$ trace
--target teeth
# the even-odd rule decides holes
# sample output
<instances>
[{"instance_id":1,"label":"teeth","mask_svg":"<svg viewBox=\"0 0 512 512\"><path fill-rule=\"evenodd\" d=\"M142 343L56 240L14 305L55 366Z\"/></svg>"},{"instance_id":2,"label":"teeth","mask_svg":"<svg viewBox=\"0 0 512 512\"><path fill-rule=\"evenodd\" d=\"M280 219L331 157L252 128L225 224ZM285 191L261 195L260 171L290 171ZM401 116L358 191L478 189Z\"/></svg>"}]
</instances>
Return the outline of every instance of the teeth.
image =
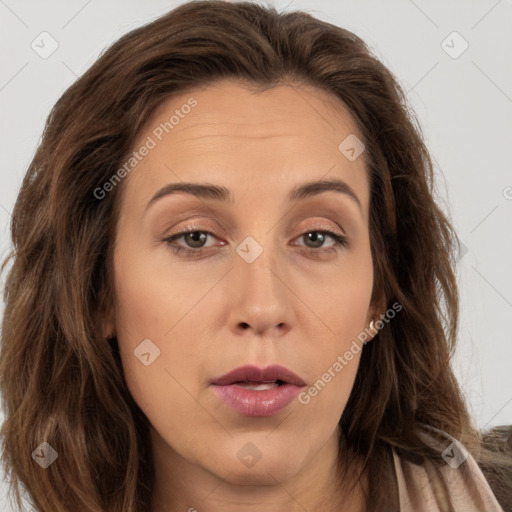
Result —
<instances>
[{"instance_id":1,"label":"teeth","mask_svg":"<svg viewBox=\"0 0 512 512\"><path fill-rule=\"evenodd\" d=\"M258 383L254 382L239 382L234 384L238 386L246 389L259 391L261 390L265 390L272 389L279 386L277 382Z\"/></svg>"}]
</instances>

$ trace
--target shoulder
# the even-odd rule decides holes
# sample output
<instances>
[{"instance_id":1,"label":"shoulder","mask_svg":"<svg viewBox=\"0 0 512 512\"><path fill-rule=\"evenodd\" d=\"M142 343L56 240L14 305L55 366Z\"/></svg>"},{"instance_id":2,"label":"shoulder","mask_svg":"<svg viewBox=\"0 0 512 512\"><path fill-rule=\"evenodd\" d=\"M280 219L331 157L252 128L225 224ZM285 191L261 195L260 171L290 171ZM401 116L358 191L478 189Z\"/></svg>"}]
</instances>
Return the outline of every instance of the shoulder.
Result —
<instances>
[{"instance_id":1,"label":"shoulder","mask_svg":"<svg viewBox=\"0 0 512 512\"><path fill-rule=\"evenodd\" d=\"M427 463L421 464L414 463L399 456L393 447L392 451L399 494L400 512L442 512L446 502L446 510L457 512L504 512L493 493L484 475L473 457L460 442L445 432L426 425L419 433L426 443L439 451L445 463L436 466ZM453 507L451 510L445 496L448 495Z\"/></svg>"}]
</instances>

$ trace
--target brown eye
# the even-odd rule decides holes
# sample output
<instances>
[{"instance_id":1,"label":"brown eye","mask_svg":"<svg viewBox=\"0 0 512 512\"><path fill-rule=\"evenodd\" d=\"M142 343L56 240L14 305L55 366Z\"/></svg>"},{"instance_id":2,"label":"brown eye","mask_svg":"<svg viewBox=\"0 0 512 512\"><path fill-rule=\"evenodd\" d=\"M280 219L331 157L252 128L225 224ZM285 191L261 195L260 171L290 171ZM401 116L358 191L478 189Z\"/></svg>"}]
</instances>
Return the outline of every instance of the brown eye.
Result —
<instances>
[{"instance_id":1,"label":"brown eye","mask_svg":"<svg viewBox=\"0 0 512 512\"><path fill-rule=\"evenodd\" d=\"M201 248L204 244L206 240L208 235L201 231L195 231L191 232L187 232L183 237L187 244L190 244L190 247L195 248Z\"/></svg>"},{"instance_id":2,"label":"brown eye","mask_svg":"<svg viewBox=\"0 0 512 512\"><path fill-rule=\"evenodd\" d=\"M170 236L162 240L164 242L176 253L182 253L188 256L196 256L209 247L205 245L208 236L215 237L215 236L212 232L205 230L195 230L190 228L186 231L183 231ZM185 246L174 243L177 240L182 238L184 239Z\"/></svg>"},{"instance_id":3,"label":"brown eye","mask_svg":"<svg viewBox=\"0 0 512 512\"><path fill-rule=\"evenodd\" d=\"M317 248L321 247L324 243L326 238L326 234L322 232L318 231L312 231L303 235L305 241L311 241L312 243L313 244L309 247Z\"/></svg>"},{"instance_id":4,"label":"brown eye","mask_svg":"<svg viewBox=\"0 0 512 512\"><path fill-rule=\"evenodd\" d=\"M336 245L346 246L348 243L345 237L335 232L328 230L311 230L301 235L302 239L306 242L306 247L313 249L318 249L322 248L327 238L331 238L335 240L334 244L325 248L328 250L336 250Z\"/></svg>"}]
</instances>

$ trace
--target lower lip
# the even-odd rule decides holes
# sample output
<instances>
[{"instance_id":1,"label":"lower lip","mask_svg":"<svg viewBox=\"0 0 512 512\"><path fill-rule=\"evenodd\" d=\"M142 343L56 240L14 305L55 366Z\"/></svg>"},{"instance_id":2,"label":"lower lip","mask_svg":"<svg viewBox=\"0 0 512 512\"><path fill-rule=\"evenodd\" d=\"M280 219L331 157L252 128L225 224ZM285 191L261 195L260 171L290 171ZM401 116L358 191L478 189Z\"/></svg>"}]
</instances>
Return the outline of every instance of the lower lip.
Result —
<instances>
[{"instance_id":1,"label":"lower lip","mask_svg":"<svg viewBox=\"0 0 512 512\"><path fill-rule=\"evenodd\" d=\"M233 384L231 385L213 385L213 389L224 402L235 411L246 416L271 416L279 412L290 404L299 394L303 388L292 384L285 384L271 389L258 391L256 390L250 390Z\"/></svg>"}]
</instances>

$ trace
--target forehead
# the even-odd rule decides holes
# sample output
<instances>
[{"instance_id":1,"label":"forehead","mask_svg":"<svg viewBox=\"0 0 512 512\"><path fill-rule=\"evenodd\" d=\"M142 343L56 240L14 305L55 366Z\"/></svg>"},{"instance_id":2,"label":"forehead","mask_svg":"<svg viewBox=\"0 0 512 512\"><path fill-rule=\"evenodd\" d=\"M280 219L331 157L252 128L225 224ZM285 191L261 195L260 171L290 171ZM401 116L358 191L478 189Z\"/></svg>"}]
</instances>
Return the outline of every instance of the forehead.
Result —
<instances>
[{"instance_id":1,"label":"forehead","mask_svg":"<svg viewBox=\"0 0 512 512\"><path fill-rule=\"evenodd\" d=\"M352 162L342 155L339 146L347 137L355 135L361 139L356 122L345 105L331 94L318 88L306 85L294 86L282 85L262 90L227 81L171 95L155 110L143 127L134 146L134 151L150 138L155 142L154 147L137 166L127 180L125 193L135 202L139 199L147 201L156 189L170 182L187 181L210 181L234 189L246 187L251 178L258 178L258 187L289 188L288 184L314 178L337 177L345 179L357 190L363 205L368 201L364 155Z\"/></svg>"},{"instance_id":2,"label":"forehead","mask_svg":"<svg viewBox=\"0 0 512 512\"><path fill-rule=\"evenodd\" d=\"M335 141L345 132L356 134L359 130L349 110L342 101L322 89L308 85L282 85L261 89L236 82L224 80L208 86L174 94L162 103L153 113L141 131L141 137L161 122L169 120L169 115L178 110L192 98L197 99L197 106L191 109L190 113L181 116L176 125L171 129L175 140L190 139L204 135L220 135L225 133L242 138L247 137L266 137L280 134L284 128L289 134L306 134L313 138L320 130L322 138L331 133ZM240 133L229 129L243 125L246 132Z\"/></svg>"}]
</instances>

